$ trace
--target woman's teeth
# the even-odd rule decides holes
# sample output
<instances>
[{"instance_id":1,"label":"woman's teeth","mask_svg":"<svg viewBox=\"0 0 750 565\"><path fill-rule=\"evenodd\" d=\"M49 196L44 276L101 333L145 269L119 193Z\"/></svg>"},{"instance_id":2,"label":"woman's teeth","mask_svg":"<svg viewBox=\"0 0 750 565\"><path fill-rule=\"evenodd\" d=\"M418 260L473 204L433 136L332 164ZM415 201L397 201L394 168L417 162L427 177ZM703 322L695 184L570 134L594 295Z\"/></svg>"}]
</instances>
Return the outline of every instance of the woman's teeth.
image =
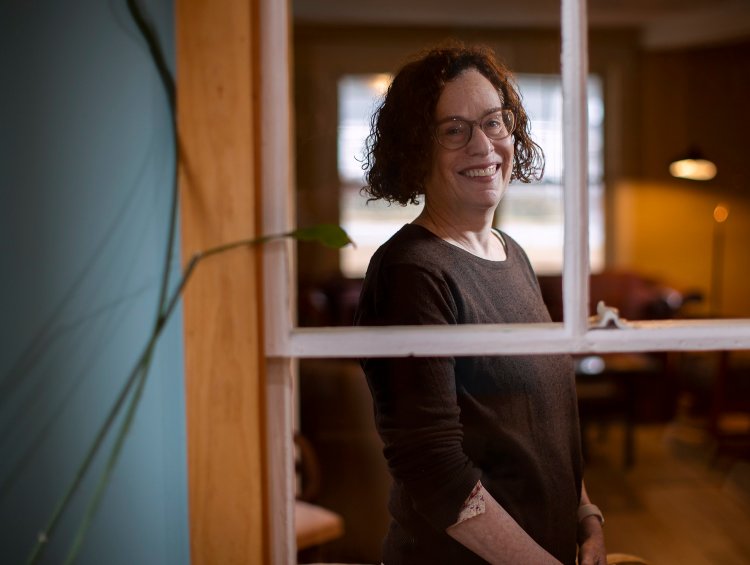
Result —
<instances>
[{"instance_id":1,"label":"woman's teeth","mask_svg":"<svg viewBox=\"0 0 750 565\"><path fill-rule=\"evenodd\" d=\"M463 174L470 177L480 177L489 176L493 175L496 171L498 166L496 165L492 165L488 167L481 169L472 169L466 170Z\"/></svg>"}]
</instances>

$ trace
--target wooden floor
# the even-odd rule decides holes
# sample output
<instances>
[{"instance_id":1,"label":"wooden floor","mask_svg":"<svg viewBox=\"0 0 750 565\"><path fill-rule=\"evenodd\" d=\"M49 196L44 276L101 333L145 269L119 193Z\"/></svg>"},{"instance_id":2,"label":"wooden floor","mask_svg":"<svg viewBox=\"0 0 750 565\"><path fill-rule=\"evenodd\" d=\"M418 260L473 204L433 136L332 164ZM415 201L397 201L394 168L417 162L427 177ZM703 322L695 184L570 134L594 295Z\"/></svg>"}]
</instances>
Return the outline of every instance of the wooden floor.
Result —
<instances>
[{"instance_id":1,"label":"wooden floor","mask_svg":"<svg viewBox=\"0 0 750 565\"><path fill-rule=\"evenodd\" d=\"M593 501L600 506L605 516L605 533L608 553L621 552L638 555L653 565L750 565L750 461L716 459L710 442L700 426L685 422L678 423L638 426L636 433L636 462L630 470L624 470L622 464L622 430L614 424L604 429L591 429L588 438L590 453L586 471L587 489Z\"/></svg>"}]
</instances>

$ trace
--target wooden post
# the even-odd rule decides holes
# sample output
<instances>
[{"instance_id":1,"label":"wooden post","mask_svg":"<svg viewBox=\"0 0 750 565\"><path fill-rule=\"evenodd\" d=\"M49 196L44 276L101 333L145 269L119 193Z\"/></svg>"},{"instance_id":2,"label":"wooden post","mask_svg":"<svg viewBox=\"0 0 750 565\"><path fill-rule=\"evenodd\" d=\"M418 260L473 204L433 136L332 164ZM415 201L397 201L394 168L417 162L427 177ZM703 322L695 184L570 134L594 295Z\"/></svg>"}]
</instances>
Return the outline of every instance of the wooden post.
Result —
<instances>
[{"instance_id":1,"label":"wooden post","mask_svg":"<svg viewBox=\"0 0 750 565\"><path fill-rule=\"evenodd\" d=\"M268 562L265 490L265 419L259 250L239 249L203 261L187 288L184 301L191 560L193 564L263 564ZM180 173L183 264L196 251L255 235L259 195L257 99L258 58L256 0L176 1L178 123L181 134L184 161Z\"/></svg>"}]
</instances>

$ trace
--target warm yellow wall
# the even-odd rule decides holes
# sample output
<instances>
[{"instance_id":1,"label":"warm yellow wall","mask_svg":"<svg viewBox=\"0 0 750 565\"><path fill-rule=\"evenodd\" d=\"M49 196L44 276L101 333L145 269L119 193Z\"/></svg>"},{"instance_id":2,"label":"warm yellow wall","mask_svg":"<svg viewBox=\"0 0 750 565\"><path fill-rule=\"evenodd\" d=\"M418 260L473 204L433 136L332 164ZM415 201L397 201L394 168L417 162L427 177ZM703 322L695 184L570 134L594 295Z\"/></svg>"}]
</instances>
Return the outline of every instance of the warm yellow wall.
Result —
<instances>
[{"instance_id":1,"label":"warm yellow wall","mask_svg":"<svg viewBox=\"0 0 750 565\"><path fill-rule=\"evenodd\" d=\"M750 294L746 290L750 264L747 245L750 241L750 202L735 191L689 182L642 182L621 182L612 187L613 229L611 233L613 254L612 263L614 267L632 270L654 277L680 290L698 289L710 298L713 238L714 229L713 210L719 202L726 204L731 212L724 225L723 307L720 314L726 316L750 316ZM710 300L706 300L702 307L695 309L697 313L708 313Z\"/></svg>"},{"instance_id":2,"label":"warm yellow wall","mask_svg":"<svg viewBox=\"0 0 750 565\"><path fill-rule=\"evenodd\" d=\"M640 79L631 91L639 100L639 119L634 132L624 129L622 134L633 136L640 150L638 175L611 176L608 191L609 260L613 266L630 268L653 275L679 288L698 288L709 297L711 276L712 212L717 203L724 202L730 206L730 215L724 227L725 251L722 292L724 305L720 313L727 316L750 316L750 293L744 290L750 271L747 246L750 241L750 183L745 172L748 163L746 145L750 122L747 101L750 96L750 38L732 43L640 54ZM696 147L717 164L718 176L709 182L679 181L668 176L668 163L692 146ZM708 299L701 310L705 314L711 306Z\"/></svg>"}]
</instances>

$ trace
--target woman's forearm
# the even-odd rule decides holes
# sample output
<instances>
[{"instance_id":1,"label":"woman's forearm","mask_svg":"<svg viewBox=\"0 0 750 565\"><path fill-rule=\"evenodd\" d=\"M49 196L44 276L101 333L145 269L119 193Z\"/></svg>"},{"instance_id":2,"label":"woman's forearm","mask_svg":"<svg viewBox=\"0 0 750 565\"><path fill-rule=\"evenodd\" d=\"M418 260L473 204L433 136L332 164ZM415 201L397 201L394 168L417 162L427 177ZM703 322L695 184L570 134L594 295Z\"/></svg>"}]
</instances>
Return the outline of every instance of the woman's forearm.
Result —
<instances>
[{"instance_id":1,"label":"woman's forearm","mask_svg":"<svg viewBox=\"0 0 750 565\"><path fill-rule=\"evenodd\" d=\"M578 525L578 535L579 551L578 562L582 565L606 565L606 551L601 521L596 514L591 514L582 519ZM591 503L584 483L582 483L580 506L590 505Z\"/></svg>"},{"instance_id":2,"label":"woman's forearm","mask_svg":"<svg viewBox=\"0 0 750 565\"><path fill-rule=\"evenodd\" d=\"M513 565L521 563L533 563L541 565L560 563L532 539L500 505L484 488L480 487L479 493L484 499L484 511L472 517L459 522L447 528L446 533L463 545L493 565Z\"/></svg>"}]
</instances>

